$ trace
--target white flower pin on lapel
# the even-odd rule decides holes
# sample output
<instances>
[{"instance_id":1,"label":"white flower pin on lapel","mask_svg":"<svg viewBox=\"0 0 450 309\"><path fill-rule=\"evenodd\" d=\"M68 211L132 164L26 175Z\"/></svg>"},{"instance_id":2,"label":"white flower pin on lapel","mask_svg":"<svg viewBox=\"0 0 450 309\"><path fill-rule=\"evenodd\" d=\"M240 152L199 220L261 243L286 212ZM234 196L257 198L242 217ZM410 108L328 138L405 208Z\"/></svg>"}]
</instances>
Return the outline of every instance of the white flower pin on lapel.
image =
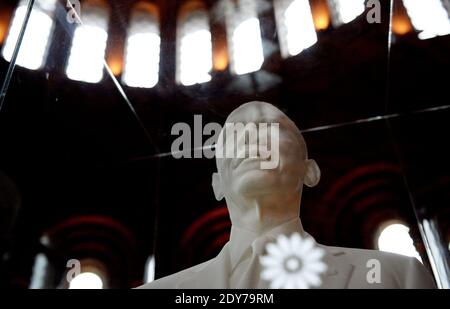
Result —
<instances>
[{"instance_id":1,"label":"white flower pin on lapel","mask_svg":"<svg viewBox=\"0 0 450 309\"><path fill-rule=\"evenodd\" d=\"M278 235L276 243L268 243L266 246L267 255L260 257L260 262L263 267L261 274L261 278L270 282L270 287L276 289L284 288L285 289L305 289L311 287L316 287L321 286L322 282L320 275L327 270L327 266L322 260L325 254L324 250L316 246L314 241L310 238L302 238L299 233L295 233L289 238L284 235Z\"/></svg>"}]
</instances>

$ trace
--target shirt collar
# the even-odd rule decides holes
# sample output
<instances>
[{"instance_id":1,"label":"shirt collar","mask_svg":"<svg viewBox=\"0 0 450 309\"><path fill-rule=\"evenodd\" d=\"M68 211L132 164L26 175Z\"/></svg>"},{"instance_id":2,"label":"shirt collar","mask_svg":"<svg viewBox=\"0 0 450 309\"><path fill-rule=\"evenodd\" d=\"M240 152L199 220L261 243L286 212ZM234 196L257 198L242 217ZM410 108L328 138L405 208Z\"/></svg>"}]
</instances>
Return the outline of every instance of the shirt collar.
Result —
<instances>
[{"instance_id":1,"label":"shirt collar","mask_svg":"<svg viewBox=\"0 0 450 309\"><path fill-rule=\"evenodd\" d=\"M299 218L295 218L284 223L262 234L243 228L232 225L230 239L228 245L230 253L230 260L232 267L235 267L239 262L244 254L251 246L254 241L262 237L275 240L277 236L282 235L290 236L292 234L296 232L301 234L301 235L305 234L301 222Z\"/></svg>"}]
</instances>

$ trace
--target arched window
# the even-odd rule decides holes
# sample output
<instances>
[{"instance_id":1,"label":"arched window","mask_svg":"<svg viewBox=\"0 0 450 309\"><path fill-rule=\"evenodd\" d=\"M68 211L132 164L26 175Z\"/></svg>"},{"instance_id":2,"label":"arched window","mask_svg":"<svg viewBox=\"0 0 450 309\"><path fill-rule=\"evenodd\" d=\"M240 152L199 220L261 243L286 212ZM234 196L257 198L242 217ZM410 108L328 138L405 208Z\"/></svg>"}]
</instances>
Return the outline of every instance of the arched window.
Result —
<instances>
[{"instance_id":1,"label":"arched window","mask_svg":"<svg viewBox=\"0 0 450 309\"><path fill-rule=\"evenodd\" d=\"M381 230L376 240L378 249L382 251L390 252L400 254L417 258L418 260L422 262L422 260L419 254L414 246L413 240L409 233L409 227L401 223L392 223L384 226Z\"/></svg>"},{"instance_id":2,"label":"arched window","mask_svg":"<svg viewBox=\"0 0 450 309\"><path fill-rule=\"evenodd\" d=\"M209 24L209 19L207 11L200 7L184 12L180 10L177 38L178 43L177 54L177 74L178 82L186 86L198 83L203 83L211 80L212 60L212 49L211 34Z\"/></svg>"},{"instance_id":3,"label":"arched window","mask_svg":"<svg viewBox=\"0 0 450 309\"><path fill-rule=\"evenodd\" d=\"M71 289L100 289L107 288L107 276L104 265L100 261L93 259L87 258L80 261L81 268L79 273L72 278L70 280L68 288Z\"/></svg>"},{"instance_id":4,"label":"arched window","mask_svg":"<svg viewBox=\"0 0 450 309\"><path fill-rule=\"evenodd\" d=\"M107 33L109 13L105 6L88 2L82 7L81 24L75 29L66 72L67 76L71 79L81 81L92 83L98 83L103 77L104 59L108 35Z\"/></svg>"},{"instance_id":5,"label":"arched window","mask_svg":"<svg viewBox=\"0 0 450 309\"><path fill-rule=\"evenodd\" d=\"M430 0L426 1L408 0L403 0L403 3L414 27L418 31L420 31L419 36L420 39L427 39L439 36L450 34L450 20L449 15L441 0Z\"/></svg>"},{"instance_id":6,"label":"arched window","mask_svg":"<svg viewBox=\"0 0 450 309\"><path fill-rule=\"evenodd\" d=\"M264 61L263 49L261 35L260 25L257 12L257 4L255 0L227 0L225 3L225 12L228 36L231 55L231 60L232 70L237 74L244 74L256 71L260 69Z\"/></svg>"},{"instance_id":7,"label":"arched window","mask_svg":"<svg viewBox=\"0 0 450 309\"><path fill-rule=\"evenodd\" d=\"M69 289L102 289L104 285L103 286L103 281L100 276L95 273L91 272L83 272L78 275L70 281Z\"/></svg>"},{"instance_id":8,"label":"arched window","mask_svg":"<svg viewBox=\"0 0 450 309\"><path fill-rule=\"evenodd\" d=\"M16 62L17 65L34 70L39 69L44 63L46 59L50 40L49 40L54 28L54 23L52 15L55 8L56 0L37 0L35 3L29 19ZM12 56L19 36L20 31L26 15L28 1L22 0L15 11L8 33L6 41L3 50L3 56L7 61L11 61Z\"/></svg>"},{"instance_id":9,"label":"arched window","mask_svg":"<svg viewBox=\"0 0 450 309\"><path fill-rule=\"evenodd\" d=\"M305 49L311 46L317 42L317 36L309 2L309 0L276 0L274 3L277 26L281 49L283 57L293 56L298 54Z\"/></svg>"},{"instance_id":10,"label":"arched window","mask_svg":"<svg viewBox=\"0 0 450 309\"><path fill-rule=\"evenodd\" d=\"M132 87L148 88L152 88L158 83L159 75L160 51L160 37L158 17L158 10L153 6L146 3L139 3L134 9L131 16L130 25L128 31L125 52L125 62L124 73L122 79L125 84Z\"/></svg>"},{"instance_id":11,"label":"arched window","mask_svg":"<svg viewBox=\"0 0 450 309\"><path fill-rule=\"evenodd\" d=\"M354 20L358 16L364 12L365 8L365 0L328 0L329 7L332 13L332 21L334 26L339 26L345 23L348 23Z\"/></svg>"}]
</instances>

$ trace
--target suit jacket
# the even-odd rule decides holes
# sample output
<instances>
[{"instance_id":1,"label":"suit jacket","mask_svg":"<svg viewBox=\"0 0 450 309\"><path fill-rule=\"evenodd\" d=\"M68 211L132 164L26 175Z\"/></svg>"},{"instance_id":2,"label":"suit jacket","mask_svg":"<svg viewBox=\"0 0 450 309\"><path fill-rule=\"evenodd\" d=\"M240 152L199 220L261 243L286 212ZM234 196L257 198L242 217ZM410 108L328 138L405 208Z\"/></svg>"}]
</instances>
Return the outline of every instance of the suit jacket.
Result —
<instances>
[{"instance_id":1,"label":"suit jacket","mask_svg":"<svg viewBox=\"0 0 450 309\"><path fill-rule=\"evenodd\" d=\"M322 285L318 288L329 289L370 289L425 288L435 288L435 282L423 265L415 258L373 250L356 249L325 246L316 243L316 245L324 249L325 253L323 260L329 268L322 276ZM216 289L233 288L229 283L229 277L231 265L229 252L230 248L229 241L214 259L144 285L138 288L151 289L170 289L174 288L187 289ZM379 266L380 276L376 283L367 279L369 271ZM370 264L375 260L378 265ZM247 288L255 288L251 286Z\"/></svg>"}]
</instances>

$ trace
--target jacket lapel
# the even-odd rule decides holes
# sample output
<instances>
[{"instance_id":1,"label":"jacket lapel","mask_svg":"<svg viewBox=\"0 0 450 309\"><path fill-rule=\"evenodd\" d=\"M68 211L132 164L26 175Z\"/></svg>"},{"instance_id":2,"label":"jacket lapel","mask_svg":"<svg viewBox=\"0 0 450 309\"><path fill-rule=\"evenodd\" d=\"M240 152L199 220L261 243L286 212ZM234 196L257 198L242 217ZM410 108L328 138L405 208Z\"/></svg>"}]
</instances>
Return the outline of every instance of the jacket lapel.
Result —
<instances>
[{"instance_id":1,"label":"jacket lapel","mask_svg":"<svg viewBox=\"0 0 450 309\"><path fill-rule=\"evenodd\" d=\"M228 242L216 257L203 266L196 269L188 276L177 284L176 288L183 289L223 289L229 287L229 272L230 264L228 248Z\"/></svg>"},{"instance_id":2,"label":"jacket lapel","mask_svg":"<svg viewBox=\"0 0 450 309\"><path fill-rule=\"evenodd\" d=\"M328 265L328 269L323 276L323 284L318 288L325 289L343 289L347 288L352 275L354 269L354 265L350 264L346 257L346 252L336 249L322 246L320 246L326 250L326 254L324 258L324 262Z\"/></svg>"}]
</instances>

